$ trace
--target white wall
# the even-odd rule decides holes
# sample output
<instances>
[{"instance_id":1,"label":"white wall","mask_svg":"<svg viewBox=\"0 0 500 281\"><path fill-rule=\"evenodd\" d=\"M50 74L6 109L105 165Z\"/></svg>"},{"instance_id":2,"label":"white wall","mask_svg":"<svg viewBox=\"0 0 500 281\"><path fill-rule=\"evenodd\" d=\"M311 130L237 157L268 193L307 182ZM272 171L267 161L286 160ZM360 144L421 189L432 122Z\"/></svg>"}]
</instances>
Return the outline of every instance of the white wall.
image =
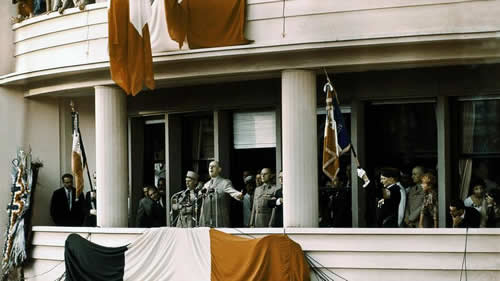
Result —
<instances>
[{"instance_id":1,"label":"white wall","mask_svg":"<svg viewBox=\"0 0 500 281\"><path fill-rule=\"evenodd\" d=\"M23 129L25 137L24 142L27 146L31 146L34 159L40 159L44 166L39 172L38 183L34 200L33 219L33 225L53 225L50 215L50 200L53 191L60 187L60 163L59 154L60 148L59 135L59 112L57 99L53 98L40 98L38 99L24 99L25 105L25 121Z\"/></svg>"},{"instance_id":2,"label":"white wall","mask_svg":"<svg viewBox=\"0 0 500 281\"><path fill-rule=\"evenodd\" d=\"M393 39L396 44L399 39L415 37L407 40L418 42L428 40L426 37L462 34L482 36L478 33L490 33L488 37L500 30L500 0L480 1L448 0L385 0L381 1L301 0L278 1L274 0L248 0L246 35L255 43L226 49L249 49L261 47L316 43L345 42L344 46L355 46L367 39ZM81 12L76 9L70 9L62 16L54 13L33 18L15 26L15 44L16 70L21 73L46 69L108 62L107 43L107 16L105 3L98 3ZM199 54L201 50L174 52L175 55L193 53ZM207 52L207 56L213 56L213 50L207 49L200 53ZM158 59L166 55L161 53Z\"/></svg>"},{"instance_id":3,"label":"white wall","mask_svg":"<svg viewBox=\"0 0 500 281\"><path fill-rule=\"evenodd\" d=\"M303 250L323 265L323 271L327 268L351 281L454 281L459 280L465 244L465 229L301 229L287 228L285 232L290 238L299 243ZM53 280L64 272L64 243L67 236L74 231L91 241L106 246L115 247L131 243L144 230L140 229L120 229L56 228L40 227L35 229L33 256L35 261L24 268L26 277L44 273L53 268L55 269L33 280ZM469 229L467 252L467 267L469 280L482 281L498 280L500 246L500 229ZM247 233L255 237L261 237L265 234L283 234L283 229L221 229L223 231L248 238L240 232ZM337 277L331 276L336 280L342 280Z\"/></svg>"},{"instance_id":4,"label":"white wall","mask_svg":"<svg viewBox=\"0 0 500 281\"><path fill-rule=\"evenodd\" d=\"M4 235L7 223L7 213L4 211L11 198L10 194L11 184L10 172L12 167L11 162L16 155L17 148L23 144L24 134L24 113L25 109L24 104L24 98L20 89L0 88L0 195L0 234L1 236L0 241L4 241Z\"/></svg>"},{"instance_id":5,"label":"white wall","mask_svg":"<svg viewBox=\"0 0 500 281\"><path fill-rule=\"evenodd\" d=\"M0 76L14 71L14 47L13 40L14 36L10 19L15 14L17 10L15 5L11 4L11 1L2 1L0 4L0 62Z\"/></svg>"}]
</instances>

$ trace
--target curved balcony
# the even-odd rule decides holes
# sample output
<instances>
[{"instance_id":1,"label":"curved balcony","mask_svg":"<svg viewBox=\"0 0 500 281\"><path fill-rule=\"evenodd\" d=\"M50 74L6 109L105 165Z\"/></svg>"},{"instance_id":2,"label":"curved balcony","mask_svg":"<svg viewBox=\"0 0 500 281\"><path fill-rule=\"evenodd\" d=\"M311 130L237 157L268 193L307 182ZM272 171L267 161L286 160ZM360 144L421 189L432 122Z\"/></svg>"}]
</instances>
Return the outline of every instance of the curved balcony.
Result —
<instances>
[{"instance_id":1,"label":"curved balcony","mask_svg":"<svg viewBox=\"0 0 500 281\"><path fill-rule=\"evenodd\" d=\"M248 45L190 50L179 50L154 54L155 68L155 77L160 84L183 83L182 81L196 78L238 75L272 75L285 68L312 68L325 67L335 70L359 70L390 67L487 62L499 60L500 56L498 35L500 31L500 0L385 0L381 1L263 0L248 0L246 36L255 42ZM13 26L15 37L15 72L0 78L0 84L29 84L27 95L31 95L112 83L108 75L107 16L106 2L87 6L86 10L68 9L63 16L56 13L35 17ZM64 88L61 83L72 84Z\"/></svg>"}]
</instances>

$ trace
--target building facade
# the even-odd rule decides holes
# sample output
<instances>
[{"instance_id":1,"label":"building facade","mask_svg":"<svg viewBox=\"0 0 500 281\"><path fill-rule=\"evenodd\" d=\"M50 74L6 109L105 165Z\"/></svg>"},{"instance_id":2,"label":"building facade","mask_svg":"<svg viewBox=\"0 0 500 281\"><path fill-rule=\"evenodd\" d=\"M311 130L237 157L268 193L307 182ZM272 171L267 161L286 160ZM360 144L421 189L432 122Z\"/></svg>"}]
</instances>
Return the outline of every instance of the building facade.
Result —
<instances>
[{"instance_id":1,"label":"building facade","mask_svg":"<svg viewBox=\"0 0 500 281\"><path fill-rule=\"evenodd\" d=\"M374 182L377 168L394 166L406 169L419 164L437 172L439 201L439 227L449 227L447 207L451 198L460 198L466 191L463 183L482 167L487 170L487 178L495 183L500 160L500 78L500 16L500 1L424 0L346 1L293 0L289 1L247 0L246 37L254 42L247 45L191 50L180 50L153 54L156 89L130 98L110 80L107 38L107 3L100 2L87 6L85 10L69 9L62 15L55 13L35 17L14 25L7 22L16 10L10 3L1 3L0 88L0 172L2 193L9 193L10 160L19 146L31 147L34 155L45 163L40 174L33 219L34 225L53 225L49 213L50 196L60 185L60 175L71 170L71 115L70 100L74 101L81 117L81 127L91 171L96 170L98 181L98 224L104 227L133 227L135 211L145 183L151 183L165 172L169 195L181 189L185 172L193 168L203 175L210 160L221 161L224 176L231 178L237 187L243 170L267 167L284 171L284 227L318 227L318 190L325 182L320 171L321 133L324 120L325 97L322 90L326 71L335 85L359 160ZM351 169L352 225L356 227L374 227L375 197L371 189L363 189L355 169ZM0 225L5 225L7 215L1 214ZM3 196L0 203L6 205L8 198Z\"/></svg>"}]
</instances>

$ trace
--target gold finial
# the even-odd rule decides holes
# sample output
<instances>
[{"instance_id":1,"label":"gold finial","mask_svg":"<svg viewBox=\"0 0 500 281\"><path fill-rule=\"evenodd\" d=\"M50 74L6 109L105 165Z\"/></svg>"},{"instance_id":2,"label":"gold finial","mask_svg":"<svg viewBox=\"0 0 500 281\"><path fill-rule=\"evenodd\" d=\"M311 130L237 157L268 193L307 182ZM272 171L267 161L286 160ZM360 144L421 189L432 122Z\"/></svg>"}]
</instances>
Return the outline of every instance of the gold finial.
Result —
<instances>
[{"instance_id":1,"label":"gold finial","mask_svg":"<svg viewBox=\"0 0 500 281\"><path fill-rule=\"evenodd\" d=\"M74 103L72 99L70 102L70 105L72 112L75 112Z\"/></svg>"}]
</instances>

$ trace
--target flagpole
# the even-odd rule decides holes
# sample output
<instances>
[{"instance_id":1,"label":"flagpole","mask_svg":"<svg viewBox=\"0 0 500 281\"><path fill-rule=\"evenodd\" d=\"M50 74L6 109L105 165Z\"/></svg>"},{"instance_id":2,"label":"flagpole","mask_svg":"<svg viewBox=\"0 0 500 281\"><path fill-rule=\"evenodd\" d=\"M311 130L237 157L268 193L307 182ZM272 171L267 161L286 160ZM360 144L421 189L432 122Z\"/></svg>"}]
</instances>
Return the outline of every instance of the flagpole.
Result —
<instances>
[{"instance_id":1,"label":"flagpole","mask_svg":"<svg viewBox=\"0 0 500 281\"><path fill-rule=\"evenodd\" d=\"M93 187L92 180L88 166L86 154L85 150L82 136L78 124L75 124L74 119L73 122L73 131L76 129L78 131L81 149L82 151L82 156L85 169L87 170L87 174L89 181L90 188L91 192L95 191ZM75 111L74 102L71 100L70 104L72 112L72 118L76 118L76 116L77 112Z\"/></svg>"},{"instance_id":2,"label":"flagpole","mask_svg":"<svg viewBox=\"0 0 500 281\"><path fill-rule=\"evenodd\" d=\"M357 154L349 136L349 149L354 157L355 163L357 167L358 176L364 180L364 183L363 187L366 187L370 182L365 170L361 167ZM340 106L340 102L339 101L337 92L334 87L327 72L325 67L323 67L323 69L327 82L324 87L324 92L328 94L328 92L333 92L334 95L338 105Z\"/></svg>"}]
</instances>

